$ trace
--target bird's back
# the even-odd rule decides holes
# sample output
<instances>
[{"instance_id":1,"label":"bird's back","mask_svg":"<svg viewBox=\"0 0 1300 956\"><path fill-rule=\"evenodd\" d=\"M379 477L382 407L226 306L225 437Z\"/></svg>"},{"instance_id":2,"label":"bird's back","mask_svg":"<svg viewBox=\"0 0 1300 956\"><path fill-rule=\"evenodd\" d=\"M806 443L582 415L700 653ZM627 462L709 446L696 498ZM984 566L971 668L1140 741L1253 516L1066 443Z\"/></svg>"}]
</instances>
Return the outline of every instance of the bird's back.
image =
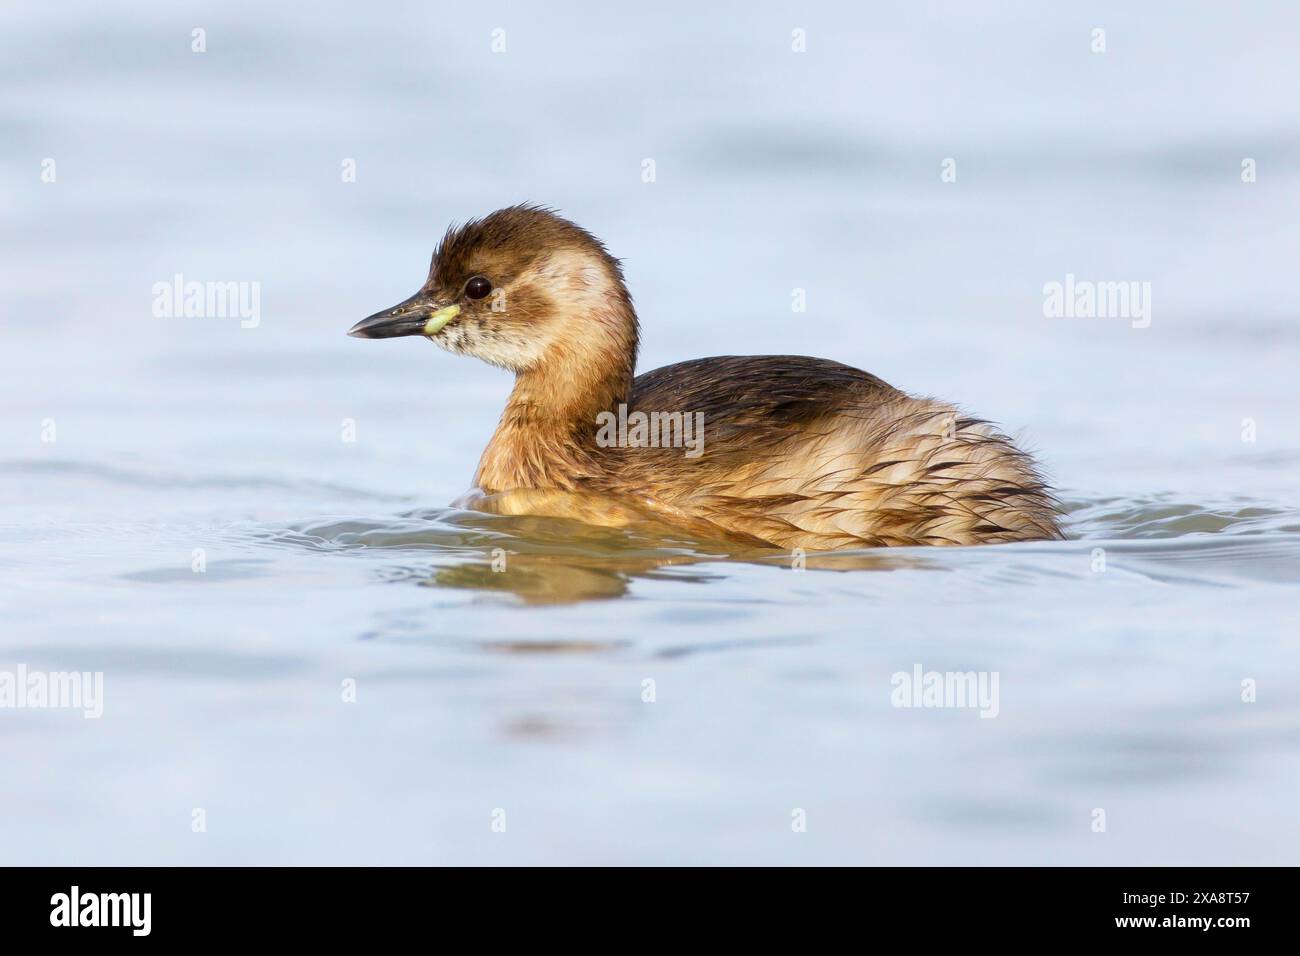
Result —
<instances>
[{"instance_id":1,"label":"bird's back","mask_svg":"<svg viewBox=\"0 0 1300 956\"><path fill-rule=\"evenodd\" d=\"M994 427L935 400L909 396L872 375L840 363L802 356L723 356L678 363L637 376L628 404L628 416L640 412L652 421L681 415L703 426L691 447L618 447L604 449L611 491L629 492L696 519L704 519L729 532L787 548L815 550L884 545L985 543L1060 537L1055 504L1030 458Z\"/></svg>"}]
</instances>

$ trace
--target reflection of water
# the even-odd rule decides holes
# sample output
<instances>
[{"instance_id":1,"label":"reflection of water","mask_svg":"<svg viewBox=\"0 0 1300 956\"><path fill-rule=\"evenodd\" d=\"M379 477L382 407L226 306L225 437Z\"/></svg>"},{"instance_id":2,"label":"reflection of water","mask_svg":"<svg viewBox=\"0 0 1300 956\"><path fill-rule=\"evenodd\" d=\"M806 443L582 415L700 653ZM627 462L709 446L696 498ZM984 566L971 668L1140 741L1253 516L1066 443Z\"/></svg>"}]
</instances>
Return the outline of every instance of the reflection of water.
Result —
<instances>
[{"instance_id":1,"label":"reflection of water","mask_svg":"<svg viewBox=\"0 0 1300 956\"><path fill-rule=\"evenodd\" d=\"M430 577L419 582L427 585L509 592L529 603L565 603L581 600L621 597L627 593L629 580L636 576L647 576L659 568L676 563L688 563L694 559L688 557L670 558L644 556L637 558L622 557L613 563L605 559L523 553L506 559L499 568L490 564L464 564L435 570Z\"/></svg>"},{"instance_id":2,"label":"reflection of water","mask_svg":"<svg viewBox=\"0 0 1300 956\"><path fill-rule=\"evenodd\" d=\"M625 596L631 580L638 578L704 583L721 576L715 561L793 566L794 556L773 548L756 548L708 537L697 537L623 502L563 492L514 492L503 495L471 496L461 501L473 507L422 511L393 519L329 519L279 531L257 530L253 535L269 543L329 551L426 553L444 560L431 566L412 566L409 561L384 571L385 578L422 584L509 594L531 604L560 603ZM881 570L925 566L925 559L915 553L882 551L812 555L801 559L808 568L824 570ZM550 513L518 513L533 506ZM708 563L710 570L689 568Z\"/></svg>"},{"instance_id":3,"label":"reflection of water","mask_svg":"<svg viewBox=\"0 0 1300 956\"><path fill-rule=\"evenodd\" d=\"M628 504L590 496L551 492L468 497L460 502L470 507L424 510L393 518L332 518L280 530L257 529L250 534L267 545L401 558L384 564L379 573L385 580L513 596L526 604L559 604L625 597L636 579L702 584L726 578L746 564L821 572L881 572L969 567L995 580L1052 575L1051 563L1026 561L1026 556L1087 554L1099 548L1110 554L1118 569L1160 580L1188 580L1215 585L1221 578L1292 579L1300 576L1300 516L1291 511L1241 501L1208 506L1176 501L1168 497L1079 499L1069 504L1072 540L952 549L872 549L796 556L776 549L749 547L712 538L695 537ZM535 505L548 514L517 513ZM411 562L412 555L428 556L428 562Z\"/></svg>"}]
</instances>

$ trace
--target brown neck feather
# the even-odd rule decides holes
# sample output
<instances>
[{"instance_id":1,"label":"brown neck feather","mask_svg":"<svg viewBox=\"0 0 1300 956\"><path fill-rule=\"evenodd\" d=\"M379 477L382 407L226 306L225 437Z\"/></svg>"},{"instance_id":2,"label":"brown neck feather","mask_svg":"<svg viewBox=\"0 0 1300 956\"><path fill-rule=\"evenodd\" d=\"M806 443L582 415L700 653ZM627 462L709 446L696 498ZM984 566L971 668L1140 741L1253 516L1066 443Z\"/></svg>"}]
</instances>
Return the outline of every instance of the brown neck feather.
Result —
<instances>
[{"instance_id":1,"label":"brown neck feather","mask_svg":"<svg viewBox=\"0 0 1300 956\"><path fill-rule=\"evenodd\" d=\"M475 486L491 492L522 488L576 488L584 478L599 473L599 450L595 443L598 413L616 410L619 403L626 402L631 392L638 341L638 322L630 298L619 281L616 291L602 297L596 306L559 317L559 332L538 363L517 373L513 389L496 430L484 452L475 477Z\"/></svg>"}]
</instances>

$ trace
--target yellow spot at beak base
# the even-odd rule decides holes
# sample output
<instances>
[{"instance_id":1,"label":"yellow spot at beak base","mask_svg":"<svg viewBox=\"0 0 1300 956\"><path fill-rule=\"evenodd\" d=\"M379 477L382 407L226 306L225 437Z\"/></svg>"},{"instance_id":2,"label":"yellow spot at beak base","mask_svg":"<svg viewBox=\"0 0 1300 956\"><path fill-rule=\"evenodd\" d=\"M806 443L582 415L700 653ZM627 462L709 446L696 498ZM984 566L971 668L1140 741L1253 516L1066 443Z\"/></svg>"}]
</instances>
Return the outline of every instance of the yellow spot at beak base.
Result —
<instances>
[{"instance_id":1,"label":"yellow spot at beak base","mask_svg":"<svg viewBox=\"0 0 1300 956\"><path fill-rule=\"evenodd\" d=\"M460 311L460 305L452 305L441 309L431 315L424 327L423 332L424 336L433 336L452 320L457 317Z\"/></svg>"}]
</instances>

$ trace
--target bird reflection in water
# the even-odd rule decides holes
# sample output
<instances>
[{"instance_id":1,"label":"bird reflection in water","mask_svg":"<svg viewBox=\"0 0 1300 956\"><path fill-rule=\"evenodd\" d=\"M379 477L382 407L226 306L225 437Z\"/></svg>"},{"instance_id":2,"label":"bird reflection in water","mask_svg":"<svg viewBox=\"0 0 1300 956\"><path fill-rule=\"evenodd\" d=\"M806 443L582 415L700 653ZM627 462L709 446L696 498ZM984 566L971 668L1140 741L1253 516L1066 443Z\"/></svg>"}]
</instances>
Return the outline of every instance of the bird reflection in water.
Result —
<instances>
[{"instance_id":1,"label":"bird reflection in water","mask_svg":"<svg viewBox=\"0 0 1300 956\"><path fill-rule=\"evenodd\" d=\"M489 494L474 490L457 501L457 526L508 533L495 547L482 548L473 559L420 574L419 584L508 594L528 605L565 604L627 596L634 579L705 583L727 577L725 563L737 561L816 571L893 570L928 566L928 561L900 549L805 554L783 551L764 544L717 538L702 527L691 533L676 523L668 524L629 503L591 494L529 489Z\"/></svg>"}]
</instances>

